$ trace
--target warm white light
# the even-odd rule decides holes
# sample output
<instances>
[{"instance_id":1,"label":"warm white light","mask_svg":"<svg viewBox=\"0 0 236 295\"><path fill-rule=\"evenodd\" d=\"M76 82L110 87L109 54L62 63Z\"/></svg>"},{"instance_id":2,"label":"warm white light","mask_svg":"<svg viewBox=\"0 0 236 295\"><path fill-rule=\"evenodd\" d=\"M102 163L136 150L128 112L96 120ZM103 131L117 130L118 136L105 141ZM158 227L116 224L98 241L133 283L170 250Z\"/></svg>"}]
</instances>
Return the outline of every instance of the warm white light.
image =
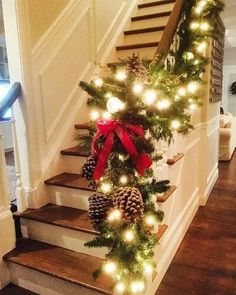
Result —
<instances>
[{"instance_id":1,"label":"warm white light","mask_svg":"<svg viewBox=\"0 0 236 295\"><path fill-rule=\"evenodd\" d=\"M144 102L148 105L152 105L155 101L157 97L157 95L155 91L153 90L147 90L144 95Z\"/></svg>"},{"instance_id":2,"label":"warm white light","mask_svg":"<svg viewBox=\"0 0 236 295\"><path fill-rule=\"evenodd\" d=\"M96 78L94 81L94 82L97 87L101 87L103 84L103 80L100 78Z\"/></svg>"},{"instance_id":3,"label":"warm white light","mask_svg":"<svg viewBox=\"0 0 236 295\"><path fill-rule=\"evenodd\" d=\"M159 110L164 110L169 108L171 104L169 100L168 99L164 99L159 101L158 101L156 105Z\"/></svg>"},{"instance_id":4,"label":"warm white light","mask_svg":"<svg viewBox=\"0 0 236 295\"><path fill-rule=\"evenodd\" d=\"M193 93L194 93L198 90L199 86L200 85L196 82L190 82L187 87L188 92Z\"/></svg>"},{"instance_id":5,"label":"warm white light","mask_svg":"<svg viewBox=\"0 0 236 295\"><path fill-rule=\"evenodd\" d=\"M207 2L206 0L202 0L200 1L196 4L200 7L204 8L206 6Z\"/></svg>"},{"instance_id":6,"label":"warm white light","mask_svg":"<svg viewBox=\"0 0 236 295\"><path fill-rule=\"evenodd\" d=\"M116 73L115 78L120 81L124 81L127 77L127 75L125 71L124 70L120 70Z\"/></svg>"},{"instance_id":7,"label":"warm white light","mask_svg":"<svg viewBox=\"0 0 236 295\"><path fill-rule=\"evenodd\" d=\"M203 8L199 6L194 9L196 14L201 14L201 13L203 9Z\"/></svg>"},{"instance_id":8,"label":"warm white light","mask_svg":"<svg viewBox=\"0 0 236 295\"><path fill-rule=\"evenodd\" d=\"M181 96L185 96L186 94L186 89L183 87L182 87L178 89L178 94Z\"/></svg>"},{"instance_id":9,"label":"warm white light","mask_svg":"<svg viewBox=\"0 0 236 295\"><path fill-rule=\"evenodd\" d=\"M194 104L190 104L189 109L193 111L196 110L197 106L197 105L193 103Z\"/></svg>"},{"instance_id":10,"label":"warm white light","mask_svg":"<svg viewBox=\"0 0 236 295\"><path fill-rule=\"evenodd\" d=\"M191 52L186 52L185 55L186 59L189 60L193 60L194 58L194 54Z\"/></svg>"},{"instance_id":11,"label":"warm white light","mask_svg":"<svg viewBox=\"0 0 236 295\"><path fill-rule=\"evenodd\" d=\"M106 194L111 192L113 186L112 183L108 182L103 182L100 187L102 192Z\"/></svg>"},{"instance_id":12,"label":"warm white light","mask_svg":"<svg viewBox=\"0 0 236 295\"><path fill-rule=\"evenodd\" d=\"M175 100L177 103L180 99L180 96L179 95L175 95Z\"/></svg>"},{"instance_id":13,"label":"warm white light","mask_svg":"<svg viewBox=\"0 0 236 295\"><path fill-rule=\"evenodd\" d=\"M131 292L134 294L138 294L142 293L145 289L145 285L143 281L135 281L131 283Z\"/></svg>"},{"instance_id":14,"label":"warm white light","mask_svg":"<svg viewBox=\"0 0 236 295\"><path fill-rule=\"evenodd\" d=\"M150 275L153 273L153 266L151 264L147 263L144 265L144 270L145 274Z\"/></svg>"},{"instance_id":15,"label":"warm white light","mask_svg":"<svg viewBox=\"0 0 236 295\"><path fill-rule=\"evenodd\" d=\"M90 114L91 121L92 120L94 121L97 120L99 117L100 116L98 111L92 111Z\"/></svg>"},{"instance_id":16,"label":"warm white light","mask_svg":"<svg viewBox=\"0 0 236 295\"><path fill-rule=\"evenodd\" d=\"M208 23L206 22L202 22L200 25L200 29L203 31L205 31L209 30L210 27Z\"/></svg>"},{"instance_id":17,"label":"warm white light","mask_svg":"<svg viewBox=\"0 0 236 295\"><path fill-rule=\"evenodd\" d=\"M114 209L111 211L110 212L107 219L108 221L112 222L120 220L122 215L120 210L118 209Z\"/></svg>"},{"instance_id":18,"label":"warm white light","mask_svg":"<svg viewBox=\"0 0 236 295\"><path fill-rule=\"evenodd\" d=\"M195 30L199 28L200 24L197 22L193 21L192 23L191 21L190 28L194 30Z\"/></svg>"},{"instance_id":19,"label":"warm white light","mask_svg":"<svg viewBox=\"0 0 236 295\"><path fill-rule=\"evenodd\" d=\"M173 120L171 123L171 127L176 130L179 128L181 124L180 123L178 120Z\"/></svg>"},{"instance_id":20,"label":"warm white light","mask_svg":"<svg viewBox=\"0 0 236 295\"><path fill-rule=\"evenodd\" d=\"M123 162L125 161L125 156L123 154L119 154L118 157L119 160Z\"/></svg>"},{"instance_id":21,"label":"warm white light","mask_svg":"<svg viewBox=\"0 0 236 295\"><path fill-rule=\"evenodd\" d=\"M107 261L103 266L104 271L108 274L112 274L116 271L117 267L116 263L115 263L111 261Z\"/></svg>"},{"instance_id":22,"label":"warm white light","mask_svg":"<svg viewBox=\"0 0 236 295\"><path fill-rule=\"evenodd\" d=\"M197 47L197 51L198 53L202 53L206 50L207 46L207 43L205 42L200 43Z\"/></svg>"},{"instance_id":23,"label":"warm white light","mask_svg":"<svg viewBox=\"0 0 236 295\"><path fill-rule=\"evenodd\" d=\"M113 96L109 98L107 104L106 103L107 108L110 113L115 113L123 109L124 109L125 105L119 98Z\"/></svg>"},{"instance_id":24,"label":"warm white light","mask_svg":"<svg viewBox=\"0 0 236 295\"><path fill-rule=\"evenodd\" d=\"M145 217L145 223L149 226L154 226L158 223L157 222L154 216L150 215L149 215Z\"/></svg>"},{"instance_id":25,"label":"warm white light","mask_svg":"<svg viewBox=\"0 0 236 295\"><path fill-rule=\"evenodd\" d=\"M120 282L116 284L115 288L115 292L118 294L123 294L125 290L125 284L122 282Z\"/></svg>"},{"instance_id":26,"label":"warm white light","mask_svg":"<svg viewBox=\"0 0 236 295\"><path fill-rule=\"evenodd\" d=\"M135 83L137 84L134 84L133 88L133 92L136 94L138 94L142 92L143 90L143 85L139 83Z\"/></svg>"},{"instance_id":27,"label":"warm white light","mask_svg":"<svg viewBox=\"0 0 236 295\"><path fill-rule=\"evenodd\" d=\"M119 182L123 185L127 184L128 182L128 177L126 175L122 175L119 180Z\"/></svg>"},{"instance_id":28,"label":"warm white light","mask_svg":"<svg viewBox=\"0 0 236 295\"><path fill-rule=\"evenodd\" d=\"M112 115L111 114L110 112L105 111L104 113L103 111L102 117L105 119L110 119Z\"/></svg>"},{"instance_id":29,"label":"warm white light","mask_svg":"<svg viewBox=\"0 0 236 295\"><path fill-rule=\"evenodd\" d=\"M124 240L127 242L132 242L135 238L134 232L132 230L128 230L124 232Z\"/></svg>"}]
</instances>

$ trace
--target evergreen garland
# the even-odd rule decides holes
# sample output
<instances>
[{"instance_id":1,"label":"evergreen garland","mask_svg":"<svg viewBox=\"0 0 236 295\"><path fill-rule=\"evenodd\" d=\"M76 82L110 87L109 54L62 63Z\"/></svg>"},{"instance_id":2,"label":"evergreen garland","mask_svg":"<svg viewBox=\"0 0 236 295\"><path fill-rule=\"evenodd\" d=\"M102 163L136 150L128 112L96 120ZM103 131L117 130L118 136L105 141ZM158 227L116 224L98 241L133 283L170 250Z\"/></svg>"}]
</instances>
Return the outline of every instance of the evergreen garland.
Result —
<instances>
[{"instance_id":1,"label":"evergreen garland","mask_svg":"<svg viewBox=\"0 0 236 295\"><path fill-rule=\"evenodd\" d=\"M107 218L95 228L100 231L100 235L85 245L89 247L108 247L108 253L102 268L93 272L96 279L103 270L112 277L114 284L114 292L121 294L144 294L146 287L146 278L155 270L154 249L158 242L156 225L163 219L164 213L157 208L155 203L156 193L165 192L169 187L169 181L158 181L154 176L149 164L145 166L145 173L138 173L137 162L141 157L150 155L153 162L158 159L155 150L156 143L161 139L171 142L174 132L188 134L193 127L190 122L192 111L202 104L199 96L200 88L203 83L202 75L209 60L205 56L210 37L215 36L215 23L224 6L223 2L219 0L196 0L192 6L188 0L185 0L182 12L182 19L177 33L180 40L179 48L175 52L171 51L167 54L175 59L175 63L166 67L162 64L166 56L156 57L151 61L143 61L136 54L109 68L106 77L94 79L91 83L80 82L80 87L89 94L88 103L93 109L91 113L92 118L90 131L88 136L84 135L79 136L80 145L84 148L94 146L95 141L98 152L93 150L93 154L100 153L106 148L107 140L111 139L112 144L109 148L109 153L102 176L95 177L96 169L93 176L97 179L97 192L113 199L116 191L123 187L135 188L142 195L143 205L139 218L130 222L123 218L120 209L115 207L111 208L107 214ZM139 158L129 153L115 128L102 135L99 128L100 117L107 124L117 123L122 132L127 132L129 138L132 142ZM136 126L141 126L144 132L143 136L133 130ZM97 119L97 136L96 127L94 123Z\"/></svg>"}]
</instances>

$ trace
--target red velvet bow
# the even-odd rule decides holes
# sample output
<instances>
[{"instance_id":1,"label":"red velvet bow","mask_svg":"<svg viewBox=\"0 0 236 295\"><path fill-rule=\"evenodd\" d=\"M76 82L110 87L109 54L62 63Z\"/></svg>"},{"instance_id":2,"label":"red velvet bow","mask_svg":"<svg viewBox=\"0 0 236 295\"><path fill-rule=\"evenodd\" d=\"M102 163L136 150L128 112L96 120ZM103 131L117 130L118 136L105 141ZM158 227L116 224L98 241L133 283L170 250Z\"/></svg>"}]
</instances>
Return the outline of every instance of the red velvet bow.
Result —
<instances>
[{"instance_id":1,"label":"red velvet bow","mask_svg":"<svg viewBox=\"0 0 236 295\"><path fill-rule=\"evenodd\" d=\"M135 134L135 135L144 137L144 131L142 127L137 125L132 125L126 124L122 122L114 120L97 120L97 132L94 138L92 145L92 154L98 158L96 167L93 176L95 180L99 179L103 174L105 168L114 143L114 138L115 134L117 135L124 147L128 154L134 159L137 171L143 176L145 172L145 170L151 166L152 162L148 154L144 153L140 154L138 153L134 144L131 138L131 133ZM98 145L98 141L101 136L105 136L106 138L103 148L99 149Z\"/></svg>"}]
</instances>

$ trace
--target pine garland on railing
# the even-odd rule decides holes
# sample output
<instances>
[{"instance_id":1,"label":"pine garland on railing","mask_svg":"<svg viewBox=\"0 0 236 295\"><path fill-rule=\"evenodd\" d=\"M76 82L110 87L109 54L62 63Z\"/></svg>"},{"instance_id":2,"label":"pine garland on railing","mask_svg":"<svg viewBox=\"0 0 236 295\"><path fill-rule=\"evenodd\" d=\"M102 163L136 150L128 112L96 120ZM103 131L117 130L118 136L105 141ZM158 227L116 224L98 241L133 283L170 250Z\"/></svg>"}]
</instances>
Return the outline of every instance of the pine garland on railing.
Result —
<instances>
[{"instance_id":1,"label":"pine garland on railing","mask_svg":"<svg viewBox=\"0 0 236 295\"><path fill-rule=\"evenodd\" d=\"M164 213L156 208L156 194L168 190L168 181L159 181L154 177L151 164L159 158L155 150L156 143L161 139L172 141L174 131L185 135L193 128L190 122L191 114L201 103L199 95L203 81L202 76L208 61L205 56L209 39L214 33L214 24L224 6L220 0L198 0L193 7L185 0L182 15L182 20L177 33L179 37L179 45L177 50L168 52L176 60L170 67L166 67L157 56L153 61L142 61L136 54L111 68L104 78L96 77L91 83L81 82L80 86L89 94L88 105L92 107L90 134L79 138L84 148L92 145L92 155L83 168L84 176L88 179L96 182L97 191L90 199L90 208L89 213L94 226L101 234L93 240L87 243L87 247L108 247L108 253L105 261L100 270L94 271L94 278L104 271L113 278L115 294L143 294L146 289L146 278L155 272L156 264L153 260L154 249L158 242L157 234L158 224L163 218Z\"/></svg>"}]
</instances>

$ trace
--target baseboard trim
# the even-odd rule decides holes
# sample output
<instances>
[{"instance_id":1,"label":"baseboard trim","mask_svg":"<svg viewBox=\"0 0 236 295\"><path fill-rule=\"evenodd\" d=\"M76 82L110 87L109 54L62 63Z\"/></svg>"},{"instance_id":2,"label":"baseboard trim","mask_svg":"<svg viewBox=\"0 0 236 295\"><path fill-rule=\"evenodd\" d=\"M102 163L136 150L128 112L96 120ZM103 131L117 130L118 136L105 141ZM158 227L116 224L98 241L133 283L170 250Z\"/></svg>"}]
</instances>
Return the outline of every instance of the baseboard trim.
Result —
<instances>
[{"instance_id":1,"label":"baseboard trim","mask_svg":"<svg viewBox=\"0 0 236 295\"><path fill-rule=\"evenodd\" d=\"M199 201L200 206L205 206L209 198L211 192L217 180L219 175L218 164L218 162L213 169L212 170L212 171L207 179L207 186L204 192L204 193L203 197L201 194Z\"/></svg>"}]
</instances>

